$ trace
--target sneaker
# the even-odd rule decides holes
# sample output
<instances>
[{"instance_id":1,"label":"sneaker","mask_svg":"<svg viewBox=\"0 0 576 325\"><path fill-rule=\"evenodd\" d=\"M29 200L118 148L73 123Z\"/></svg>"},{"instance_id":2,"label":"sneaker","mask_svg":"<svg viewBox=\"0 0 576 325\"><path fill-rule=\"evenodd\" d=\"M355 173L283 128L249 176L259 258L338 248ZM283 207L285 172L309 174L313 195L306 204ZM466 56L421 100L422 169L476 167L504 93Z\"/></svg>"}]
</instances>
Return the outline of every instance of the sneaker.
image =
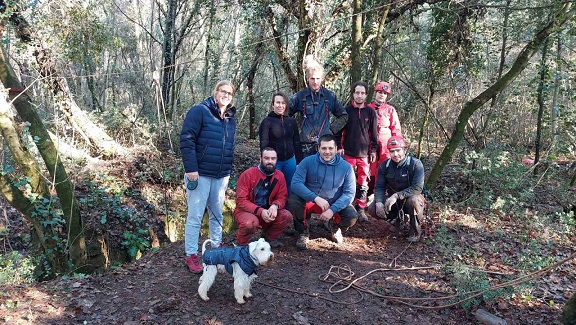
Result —
<instances>
[{"instance_id":1,"label":"sneaker","mask_svg":"<svg viewBox=\"0 0 576 325\"><path fill-rule=\"evenodd\" d=\"M359 217L359 221L361 222L365 222L369 220L369 218L366 213L366 210L364 209L360 209L359 207L358 211Z\"/></svg>"},{"instance_id":2,"label":"sneaker","mask_svg":"<svg viewBox=\"0 0 576 325\"><path fill-rule=\"evenodd\" d=\"M271 248L280 248L284 246L278 239L275 239L267 242L269 243Z\"/></svg>"},{"instance_id":3,"label":"sneaker","mask_svg":"<svg viewBox=\"0 0 576 325\"><path fill-rule=\"evenodd\" d=\"M341 229L337 225L333 225L331 237L330 239L334 242L338 244L342 244L344 241Z\"/></svg>"},{"instance_id":4,"label":"sneaker","mask_svg":"<svg viewBox=\"0 0 576 325\"><path fill-rule=\"evenodd\" d=\"M197 254L193 254L189 256L187 256L185 260L187 265L190 272L195 273L202 273L203 271L203 266Z\"/></svg>"},{"instance_id":5,"label":"sneaker","mask_svg":"<svg viewBox=\"0 0 576 325\"><path fill-rule=\"evenodd\" d=\"M309 239L308 235L304 234L300 234L300 235L296 243L296 247L300 250L306 250L307 248L307 243Z\"/></svg>"}]
</instances>

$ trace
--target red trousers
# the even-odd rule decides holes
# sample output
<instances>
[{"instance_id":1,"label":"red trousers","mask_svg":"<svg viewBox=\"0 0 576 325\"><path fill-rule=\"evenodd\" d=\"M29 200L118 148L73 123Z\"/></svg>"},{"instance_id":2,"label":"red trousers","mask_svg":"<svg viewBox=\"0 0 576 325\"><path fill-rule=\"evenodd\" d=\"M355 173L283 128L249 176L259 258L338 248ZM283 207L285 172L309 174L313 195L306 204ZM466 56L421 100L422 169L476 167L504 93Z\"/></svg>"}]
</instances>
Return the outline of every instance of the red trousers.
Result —
<instances>
[{"instance_id":1,"label":"red trousers","mask_svg":"<svg viewBox=\"0 0 576 325\"><path fill-rule=\"evenodd\" d=\"M304 212L304 216L308 216L309 214L313 213L318 214L322 214L322 209L317 205L313 202L307 202L305 205ZM334 213L333 218L335 224L340 224L340 217L339 213ZM307 218L305 217L303 220L304 224L307 224Z\"/></svg>"},{"instance_id":2,"label":"red trousers","mask_svg":"<svg viewBox=\"0 0 576 325\"><path fill-rule=\"evenodd\" d=\"M285 209L279 209L275 220L267 223L259 216L247 212L241 211L234 214L234 218L238 225L237 238L237 243L240 245L248 245L253 234L262 228L265 232L264 237L268 242L277 239L283 232L287 226L293 224L293 218L291 213Z\"/></svg>"},{"instance_id":3,"label":"red trousers","mask_svg":"<svg viewBox=\"0 0 576 325\"><path fill-rule=\"evenodd\" d=\"M368 194L368 186L370 174L370 165L367 157L355 157L344 155L344 159L351 164L356 174L356 180L357 184L356 195L355 201L357 206L362 209L366 208Z\"/></svg>"}]
</instances>

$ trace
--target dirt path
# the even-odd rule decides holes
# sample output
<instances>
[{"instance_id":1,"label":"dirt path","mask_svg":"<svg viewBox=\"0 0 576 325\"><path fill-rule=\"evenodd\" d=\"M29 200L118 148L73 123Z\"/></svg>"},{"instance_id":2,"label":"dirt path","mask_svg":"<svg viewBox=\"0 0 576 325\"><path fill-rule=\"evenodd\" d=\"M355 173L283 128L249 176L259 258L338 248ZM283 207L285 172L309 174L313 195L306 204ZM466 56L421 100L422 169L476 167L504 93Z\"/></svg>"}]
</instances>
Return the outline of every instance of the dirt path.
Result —
<instances>
[{"instance_id":1,"label":"dirt path","mask_svg":"<svg viewBox=\"0 0 576 325\"><path fill-rule=\"evenodd\" d=\"M82 279L69 279L39 284L30 288L9 288L1 298L0 316L8 324L249 324L476 324L474 316L457 307L440 310L427 310L410 307L351 289L335 294L328 293L331 284L318 278L330 271L330 266L349 266L355 279L375 269L390 268L396 256L396 268L442 265L443 259L429 239L409 246L404 238L394 238L383 222L372 220L352 229L345 235L346 242L339 247L326 239L328 232L319 226L313 226L311 248L306 251L297 251L294 246L295 237L282 238L285 247L275 250L276 260L269 268L260 268L258 282L252 287L254 296L244 305L238 305L233 297L232 278L221 274L209 294L211 301L205 303L196 295L198 276L188 272L184 265L182 241L170 244L136 262L102 275L96 275ZM356 283L380 294L407 297L425 297L444 296L452 290L442 269L394 272L388 271L376 272ZM507 299L506 308L497 303L483 307L507 320L509 324L559 324L558 320L560 307L534 301L516 305Z\"/></svg>"}]
</instances>

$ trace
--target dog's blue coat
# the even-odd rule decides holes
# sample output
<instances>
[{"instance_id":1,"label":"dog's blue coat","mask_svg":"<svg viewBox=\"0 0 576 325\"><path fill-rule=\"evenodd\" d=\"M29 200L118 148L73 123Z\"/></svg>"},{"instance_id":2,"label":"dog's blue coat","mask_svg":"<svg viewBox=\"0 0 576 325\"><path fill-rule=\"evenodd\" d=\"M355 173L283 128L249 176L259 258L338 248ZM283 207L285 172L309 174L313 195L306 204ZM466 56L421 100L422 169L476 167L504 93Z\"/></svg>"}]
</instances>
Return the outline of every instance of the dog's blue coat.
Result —
<instances>
[{"instance_id":1,"label":"dog's blue coat","mask_svg":"<svg viewBox=\"0 0 576 325\"><path fill-rule=\"evenodd\" d=\"M206 250L203 255L203 262L208 265L216 265L220 264L225 266L226 271L233 276L232 262L236 262L247 275L251 275L256 273L258 267L250 256L249 247L247 246L239 246L234 248L218 248Z\"/></svg>"}]
</instances>

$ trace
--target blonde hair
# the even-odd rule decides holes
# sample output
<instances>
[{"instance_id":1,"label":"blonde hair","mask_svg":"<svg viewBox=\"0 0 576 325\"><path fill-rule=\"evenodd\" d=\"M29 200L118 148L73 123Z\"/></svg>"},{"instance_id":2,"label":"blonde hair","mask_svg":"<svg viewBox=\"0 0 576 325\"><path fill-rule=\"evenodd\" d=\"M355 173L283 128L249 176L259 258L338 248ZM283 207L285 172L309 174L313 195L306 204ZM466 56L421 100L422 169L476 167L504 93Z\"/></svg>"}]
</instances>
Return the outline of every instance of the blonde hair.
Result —
<instances>
[{"instance_id":1,"label":"blonde hair","mask_svg":"<svg viewBox=\"0 0 576 325\"><path fill-rule=\"evenodd\" d=\"M220 80L216 85L213 91L213 95L217 95L216 94L220 89L222 86L227 85L231 87L232 88L232 92L235 93L235 88L231 81L225 80Z\"/></svg>"},{"instance_id":2,"label":"blonde hair","mask_svg":"<svg viewBox=\"0 0 576 325\"><path fill-rule=\"evenodd\" d=\"M303 65L305 70L306 76L306 78L315 72L320 72L324 78L325 73L323 67L312 55L308 55L304 60Z\"/></svg>"}]
</instances>

